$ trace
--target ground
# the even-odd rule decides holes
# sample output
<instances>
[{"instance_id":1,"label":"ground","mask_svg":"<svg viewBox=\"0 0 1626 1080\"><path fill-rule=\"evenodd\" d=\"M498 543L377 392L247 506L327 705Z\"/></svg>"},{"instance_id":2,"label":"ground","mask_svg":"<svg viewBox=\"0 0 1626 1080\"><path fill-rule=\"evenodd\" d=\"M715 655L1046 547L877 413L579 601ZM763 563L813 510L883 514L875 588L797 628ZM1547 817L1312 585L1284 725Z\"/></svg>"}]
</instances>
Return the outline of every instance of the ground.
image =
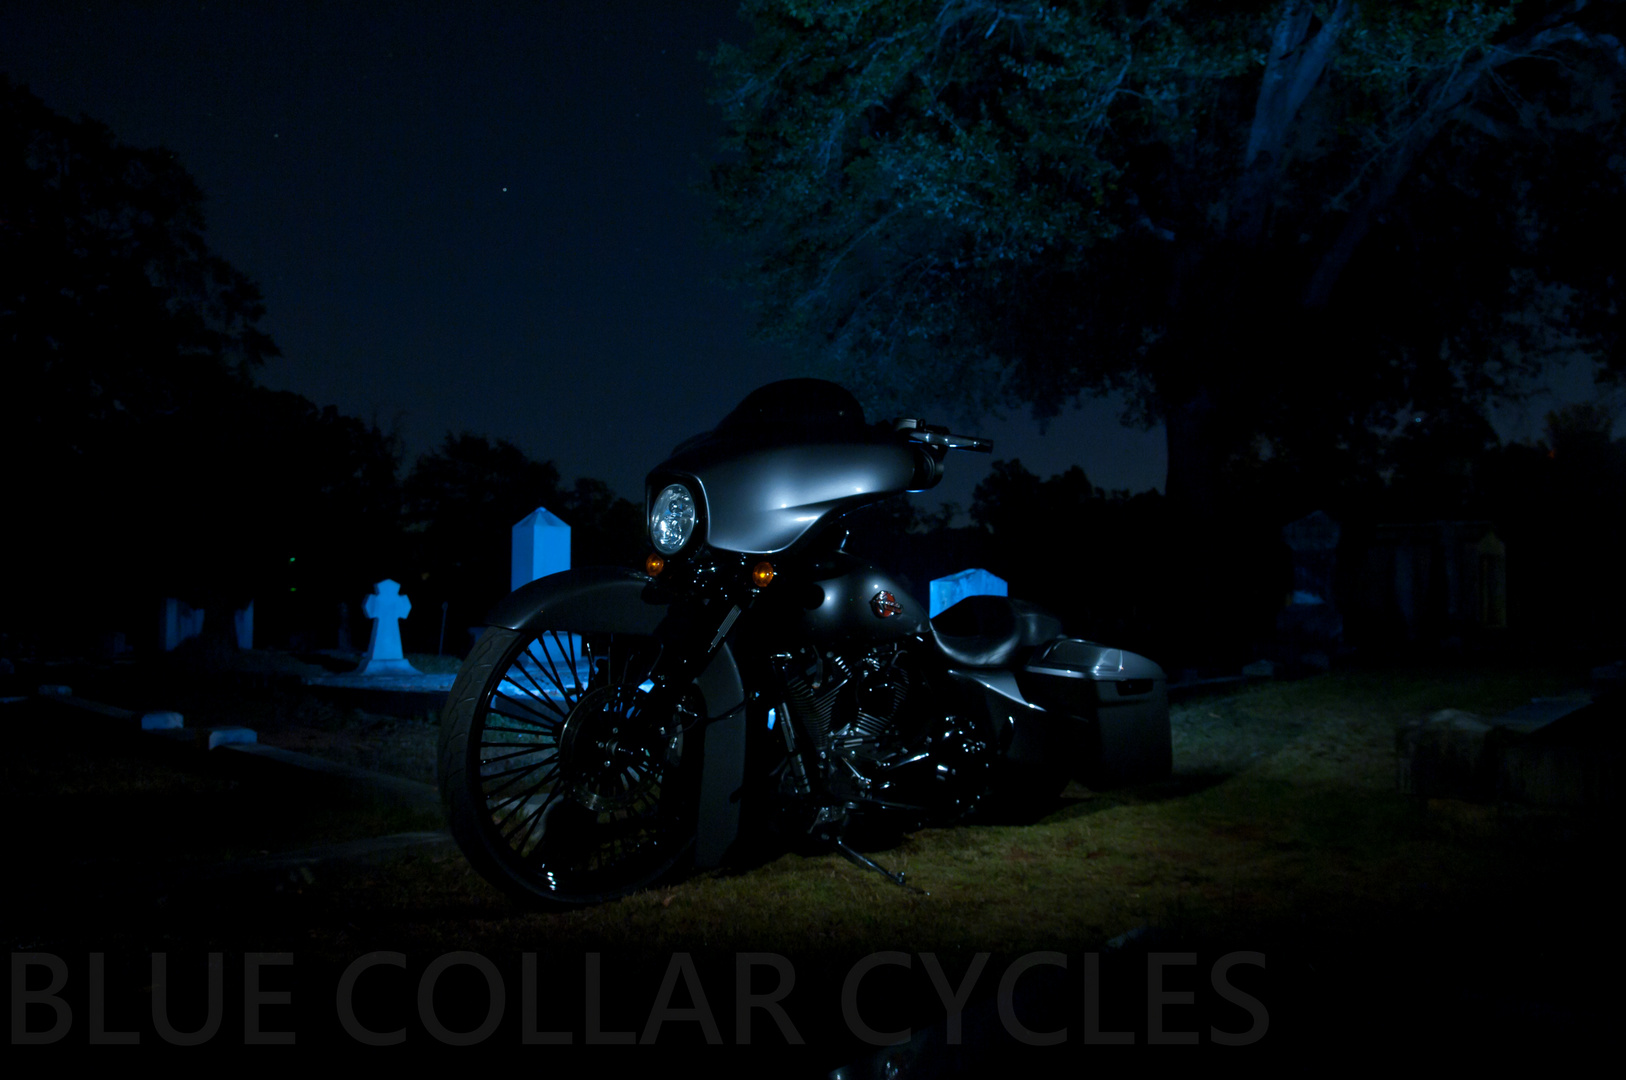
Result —
<instances>
[{"instance_id":1,"label":"ground","mask_svg":"<svg viewBox=\"0 0 1626 1080\"><path fill-rule=\"evenodd\" d=\"M1176 772L1168 782L1117 792L1070 787L1041 820L1025 825L977 825L915 833L894 850L874 854L930 894L919 896L831 856L783 855L750 869L707 874L613 904L563 914L518 909L472 872L446 843L413 841L388 848L356 843L374 837L440 830L433 808L401 807L293 787L97 729L94 724L37 699L5 706L13 879L5 922L13 952L58 957L68 973L62 999L80 1008L61 1046L91 1040L86 1009L92 953L105 955L108 1027L158 1042L149 1006L154 953L201 996L207 953L221 952L228 983L221 1043L244 1042L239 991L250 956L288 954L293 970L266 975L265 985L292 991L265 1014L299 1033L299 1042L352 1045L334 990L347 968L373 952L400 953L407 970L363 974L354 987L361 1024L372 1030L404 1028L412 1045L434 1045L437 1032L474 1030L490 1011L479 968L443 959L467 952L489 961L507 1004L490 1045L520 1044L527 1028L572 1032L574 1054L621 1031L687 1052L712 1036L738 1043L736 976L771 953L794 975L785 1018L809 1047L794 1062L821 1071L877 1053L859 1036L867 1030L914 1032L906 1052L927 1072L980 1068L971 1046L1049 1055L1083 1053L1087 1002L1101 1006L1099 1030L1129 1032L1141 1044L1189 1031L1202 1044L1233 1037L1264 1050L1398 1046L1414 1038L1456 1046L1518 1049L1601 1040L1621 945L1613 901L1614 814L1411 799L1396 790L1395 733L1399 724L1450 706L1492 716L1532 698L1585 685L1585 664L1513 662L1507 657L1347 671L1178 704L1173 714ZM169 706L259 728L268 742L427 781L436 730L430 718L369 716L300 691L296 681L196 677L182 692L178 673L80 670L77 692L135 708ZM969 1048L945 1051L946 1009L933 989L933 964L955 988L972 972L964 1022ZM842 1010L847 980L867 956L901 953L865 974L859 1014ZM747 1034L764 1053L783 1041L784 1031L761 1005ZM441 958L436 1013L413 1009L414 989ZM1060 1047L1028 1048L1012 1032L1064 1032ZM769 993L776 974L767 960L748 972L752 993ZM1017 1029L997 1009L1000 978L1009 976ZM28 1013L33 1031L50 1026L49 1006ZM1153 1010L1154 976L1175 999ZM47 969L33 970L27 986L47 985Z\"/></svg>"}]
</instances>

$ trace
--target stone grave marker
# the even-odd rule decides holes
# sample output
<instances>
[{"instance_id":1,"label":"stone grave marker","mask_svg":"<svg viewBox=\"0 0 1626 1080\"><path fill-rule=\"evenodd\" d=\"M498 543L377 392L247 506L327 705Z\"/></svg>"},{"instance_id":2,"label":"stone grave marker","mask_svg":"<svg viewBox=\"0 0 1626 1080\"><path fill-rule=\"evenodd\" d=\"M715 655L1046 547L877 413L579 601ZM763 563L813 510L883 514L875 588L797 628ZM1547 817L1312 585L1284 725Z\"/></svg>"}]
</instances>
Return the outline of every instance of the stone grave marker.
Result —
<instances>
[{"instance_id":1,"label":"stone grave marker","mask_svg":"<svg viewBox=\"0 0 1626 1080\"><path fill-rule=\"evenodd\" d=\"M399 584L390 578L375 584L375 590L364 602L364 612L374 622L367 652L361 665L355 673L359 675L408 675L419 673L404 657L398 622L410 613L411 603L409 598L401 594Z\"/></svg>"},{"instance_id":2,"label":"stone grave marker","mask_svg":"<svg viewBox=\"0 0 1626 1080\"><path fill-rule=\"evenodd\" d=\"M934 617L961 600L976 595L1008 596L1008 583L984 569L972 568L931 581L929 600L930 616Z\"/></svg>"},{"instance_id":3,"label":"stone grave marker","mask_svg":"<svg viewBox=\"0 0 1626 1080\"><path fill-rule=\"evenodd\" d=\"M511 542L511 589L516 589L539 578L570 569L570 527L547 509L540 507L513 526Z\"/></svg>"},{"instance_id":4,"label":"stone grave marker","mask_svg":"<svg viewBox=\"0 0 1626 1080\"><path fill-rule=\"evenodd\" d=\"M196 610L176 598L170 597L162 601L160 628L160 642L164 651L172 651L184 641L201 633L205 612L201 610Z\"/></svg>"},{"instance_id":5,"label":"stone grave marker","mask_svg":"<svg viewBox=\"0 0 1626 1080\"><path fill-rule=\"evenodd\" d=\"M145 731L158 731L179 730L184 728L184 718L181 713L168 710L145 712L139 718L140 730Z\"/></svg>"},{"instance_id":6,"label":"stone grave marker","mask_svg":"<svg viewBox=\"0 0 1626 1080\"><path fill-rule=\"evenodd\" d=\"M1293 556L1293 590L1277 620L1277 629L1287 635L1295 651L1304 654L1299 658L1326 667L1326 653L1342 642L1343 621L1334 599L1334 575L1336 564L1336 551L1341 533L1339 524L1322 510L1283 526L1282 535Z\"/></svg>"},{"instance_id":7,"label":"stone grave marker","mask_svg":"<svg viewBox=\"0 0 1626 1080\"><path fill-rule=\"evenodd\" d=\"M233 626L236 643L239 649L250 650L253 646L254 603L251 599L244 608L236 610L233 615Z\"/></svg>"},{"instance_id":8,"label":"stone grave marker","mask_svg":"<svg viewBox=\"0 0 1626 1080\"><path fill-rule=\"evenodd\" d=\"M1507 550L1488 522L1440 521L1423 523L1379 524L1367 559L1376 605L1396 612L1410 640L1507 628Z\"/></svg>"}]
</instances>

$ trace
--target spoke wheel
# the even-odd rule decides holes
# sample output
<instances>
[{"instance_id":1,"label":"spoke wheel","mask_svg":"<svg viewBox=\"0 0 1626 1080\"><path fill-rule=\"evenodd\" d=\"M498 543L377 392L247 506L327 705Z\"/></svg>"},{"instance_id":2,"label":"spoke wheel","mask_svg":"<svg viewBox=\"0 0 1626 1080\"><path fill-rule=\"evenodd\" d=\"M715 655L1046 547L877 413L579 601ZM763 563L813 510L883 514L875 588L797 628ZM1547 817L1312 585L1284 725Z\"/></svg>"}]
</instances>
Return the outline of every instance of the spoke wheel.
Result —
<instances>
[{"instance_id":1,"label":"spoke wheel","mask_svg":"<svg viewBox=\"0 0 1626 1080\"><path fill-rule=\"evenodd\" d=\"M648 637L612 633L522 632L494 629L485 634L464 665L448 701L441 731L440 786L453 834L474 867L496 885L523 898L564 905L603 902L644 888L672 871L693 851L694 768L683 768L684 731L701 716L694 694L660 716L647 707L660 647Z\"/></svg>"}]
</instances>

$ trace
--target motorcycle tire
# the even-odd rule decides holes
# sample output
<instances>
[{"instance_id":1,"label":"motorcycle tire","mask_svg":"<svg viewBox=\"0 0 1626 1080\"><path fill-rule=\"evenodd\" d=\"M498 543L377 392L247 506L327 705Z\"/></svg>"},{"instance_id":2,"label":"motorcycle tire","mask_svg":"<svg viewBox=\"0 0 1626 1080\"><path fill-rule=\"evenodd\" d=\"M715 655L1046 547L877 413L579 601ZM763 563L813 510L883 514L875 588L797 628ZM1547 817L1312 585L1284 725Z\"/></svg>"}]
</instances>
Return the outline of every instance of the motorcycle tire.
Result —
<instances>
[{"instance_id":1,"label":"motorcycle tire","mask_svg":"<svg viewBox=\"0 0 1626 1080\"><path fill-rule=\"evenodd\" d=\"M683 731L698 714L682 704L667 717L645 715L649 675L659 651L648 638L616 634L576 634L566 630L518 631L492 627L480 638L461 669L443 713L438 762L441 793L451 832L470 863L489 881L520 900L559 908L600 903L642 890L678 870L693 854L698 763L682 761Z\"/></svg>"}]
</instances>

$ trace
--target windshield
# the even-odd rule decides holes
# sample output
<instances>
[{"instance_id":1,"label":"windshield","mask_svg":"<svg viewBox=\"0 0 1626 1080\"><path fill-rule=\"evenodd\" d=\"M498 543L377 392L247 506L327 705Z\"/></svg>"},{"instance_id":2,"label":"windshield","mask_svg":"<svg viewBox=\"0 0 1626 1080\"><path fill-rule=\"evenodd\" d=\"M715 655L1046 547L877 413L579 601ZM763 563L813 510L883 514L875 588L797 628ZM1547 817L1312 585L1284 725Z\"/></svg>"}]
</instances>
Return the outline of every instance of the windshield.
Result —
<instances>
[{"instance_id":1,"label":"windshield","mask_svg":"<svg viewBox=\"0 0 1626 1080\"><path fill-rule=\"evenodd\" d=\"M715 434L722 437L751 437L855 434L863 432L866 426L861 405L851 393L835 383L811 378L778 381L757 389L716 426Z\"/></svg>"}]
</instances>

